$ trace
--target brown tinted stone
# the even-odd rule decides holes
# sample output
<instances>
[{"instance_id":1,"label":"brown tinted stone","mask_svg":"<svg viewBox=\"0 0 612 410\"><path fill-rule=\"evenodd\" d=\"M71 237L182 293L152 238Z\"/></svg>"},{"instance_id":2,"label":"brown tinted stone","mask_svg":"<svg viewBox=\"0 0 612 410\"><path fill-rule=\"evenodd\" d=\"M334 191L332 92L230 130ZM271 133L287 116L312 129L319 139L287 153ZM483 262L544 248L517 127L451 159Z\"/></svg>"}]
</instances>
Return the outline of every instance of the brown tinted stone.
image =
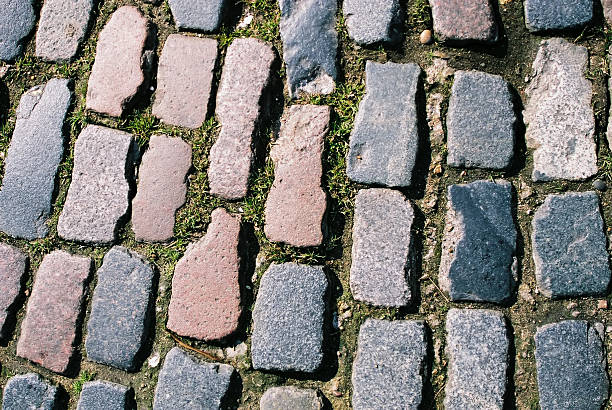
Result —
<instances>
[{"instance_id":1,"label":"brown tinted stone","mask_svg":"<svg viewBox=\"0 0 612 410\"><path fill-rule=\"evenodd\" d=\"M497 41L499 32L495 19L491 2L490 0L429 0L432 10L434 32L437 38L442 41L459 43L472 42L484 42L488 43Z\"/></svg>"},{"instance_id":2,"label":"brown tinted stone","mask_svg":"<svg viewBox=\"0 0 612 410\"><path fill-rule=\"evenodd\" d=\"M236 331L242 310L241 305L239 278L240 259L238 251L240 228L240 219L219 208L213 211L206 235L199 241L189 246L183 257L176 265L172 283L172 295L169 307L167 328L180 335L203 340L217 340L225 337Z\"/></svg>"},{"instance_id":3,"label":"brown tinted stone","mask_svg":"<svg viewBox=\"0 0 612 410\"><path fill-rule=\"evenodd\" d=\"M11 325L15 318L16 302L20 295L22 290L22 283L26 269L28 257L18 249L8 245L0 243L0 339L4 340L8 337L11 330Z\"/></svg>"},{"instance_id":4,"label":"brown tinted stone","mask_svg":"<svg viewBox=\"0 0 612 410\"><path fill-rule=\"evenodd\" d=\"M612 25L612 0L601 0L604 16L608 25Z\"/></svg>"},{"instance_id":5,"label":"brown tinted stone","mask_svg":"<svg viewBox=\"0 0 612 410\"><path fill-rule=\"evenodd\" d=\"M142 65L149 31L148 21L135 6L123 6L113 13L109 21L101 32L98 41L96 51L96 58L89 78L86 101L87 109L114 116L121 116L126 107L136 94L144 82L145 78Z\"/></svg>"},{"instance_id":6,"label":"brown tinted stone","mask_svg":"<svg viewBox=\"0 0 612 410\"><path fill-rule=\"evenodd\" d=\"M176 34L172 34L167 39L160 58L157 79L157 89L152 111L153 115L159 118L165 123L194 129L200 127L205 121L211 90L214 69L217 56L217 41L209 38L201 38Z\"/></svg>"},{"instance_id":7,"label":"brown tinted stone","mask_svg":"<svg viewBox=\"0 0 612 410\"><path fill-rule=\"evenodd\" d=\"M76 332L80 327L81 311L84 299L85 286L90 274L92 263L91 258L72 255L64 251L55 251L45 256L38 270L26 311L26 315L21 327L21 333L17 346L17 354L57 373L65 373L75 350Z\"/></svg>"},{"instance_id":8,"label":"brown tinted stone","mask_svg":"<svg viewBox=\"0 0 612 410\"><path fill-rule=\"evenodd\" d=\"M275 165L275 179L267 199L265 210L265 233L269 240L302 247L317 246L323 242L323 219L326 208L326 192L321 188L322 166L322 155L325 137L328 131L331 110L329 106L297 105L291 107L282 124L279 137L271 151L271 156Z\"/></svg>"},{"instance_id":9,"label":"brown tinted stone","mask_svg":"<svg viewBox=\"0 0 612 410\"><path fill-rule=\"evenodd\" d=\"M136 240L151 241L165 241L172 238L176 211L184 204L187 190L186 175L191 165L191 146L179 138L172 138L162 135L155 135L150 138L149 147L145 153L139 171L139 179L137 193L132 203L132 224Z\"/></svg>"},{"instance_id":10,"label":"brown tinted stone","mask_svg":"<svg viewBox=\"0 0 612 410\"><path fill-rule=\"evenodd\" d=\"M253 138L256 126L262 111L262 96L270 80L271 67L276 55L270 45L253 38L237 39L229 46L217 97L216 114L222 126L219 137L211 149L208 174L211 193L227 199L240 199L246 195L253 156Z\"/></svg>"}]
</instances>

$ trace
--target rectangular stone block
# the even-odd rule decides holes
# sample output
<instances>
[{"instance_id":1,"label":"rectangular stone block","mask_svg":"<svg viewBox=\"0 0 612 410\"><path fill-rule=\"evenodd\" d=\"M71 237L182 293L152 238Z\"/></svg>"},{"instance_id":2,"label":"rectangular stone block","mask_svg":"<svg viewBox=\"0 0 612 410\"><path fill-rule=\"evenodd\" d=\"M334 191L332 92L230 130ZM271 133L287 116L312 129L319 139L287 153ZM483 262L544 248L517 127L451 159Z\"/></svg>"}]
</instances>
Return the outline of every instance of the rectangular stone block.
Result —
<instances>
[{"instance_id":1,"label":"rectangular stone block","mask_svg":"<svg viewBox=\"0 0 612 410\"><path fill-rule=\"evenodd\" d=\"M343 11L348 32L351 39L360 45L371 45L379 43L386 43L393 44L400 41L402 37L402 19L403 15L399 0L372 0L368 1L358 0L344 0L343 5Z\"/></svg>"},{"instance_id":2,"label":"rectangular stone block","mask_svg":"<svg viewBox=\"0 0 612 410\"><path fill-rule=\"evenodd\" d=\"M59 403L60 395L59 389L48 382L35 373L22 374L10 378L4 387L2 407L3 410L22 410L26 409L47 410L52 410L56 409Z\"/></svg>"},{"instance_id":3,"label":"rectangular stone block","mask_svg":"<svg viewBox=\"0 0 612 410\"><path fill-rule=\"evenodd\" d=\"M96 381L84 383L77 406L77 410L125 410L130 409L128 397L129 388L119 384L103 381L96 380Z\"/></svg>"},{"instance_id":4,"label":"rectangular stone block","mask_svg":"<svg viewBox=\"0 0 612 410\"><path fill-rule=\"evenodd\" d=\"M185 30L194 31L212 32L218 30L221 24L227 1L225 0L168 0L168 4L170 8L176 24L177 28Z\"/></svg>"},{"instance_id":5,"label":"rectangular stone block","mask_svg":"<svg viewBox=\"0 0 612 410\"><path fill-rule=\"evenodd\" d=\"M36 15L33 0L0 0L0 60L11 61L20 56L23 50L25 39L33 28L36 22Z\"/></svg>"},{"instance_id":6,"label":"rectangular stone block","mask_svg":"<svg viewBox=\"0 0 612 410\"><path fill-rule=\"evenodd\" d=\"M568 29L582 26L590 22L593 18L594 0L575 0L559 2L555 0L524 0L525 22L526 26L531 32L558 30Z\"/></svg>"},{"instance_id":7,"label":"rectangular stone block","mask_svg":"<svg viewBox=\"0 0 612 410\"><path fill-rule=\"evenodd\" d=\"M315 410L323 410L323 402L317 390L297 388L293 386L285 386L283 387L273 387L268 389L263 395L260 402L260 410L279 410L292 409Z\"/></svg>"},{"instance_id":8,"label":"rectangular stone block","mask_svg":"<svg viewBox=\"0 0 612 410\"><path fill-rule=\"evenodd\" d=\"M495 43L499 38L499 29L495 18L492 0L429 0L432 12L433 26L435 35L440 41L457 44L476 43Z\"/></svg>"},{"instance_id":9,"label":"rectangular stone block","mask_svg":"<svg viewBox=\"0 0 612 410\"><path fill-rule=\"evenodd\" d=\"M76 336L80 331L82 317L81 313L85 296L85 288L89 278L92 266L92 260L87 257L72 255L64 251L54 251L44 257L36 274L32 291L21 327L21 332L17 345L17 356L23 357L57 373L63 374L67 371L76 349L77 341Z\"/></svg>"},{"instance_id":10,"label":"rectangular stone block","mask_svg":"<svg viewBox=\"0 0 612 410\"><path fill-rule=\"evenodd\" d=\"M19 307L17 304L22 295L25 279L26 269L28 265L28 256L15 247L0 243L0 340L5 340L9 337L16 319L16 312Z\"/></svg>"}]
</instances>

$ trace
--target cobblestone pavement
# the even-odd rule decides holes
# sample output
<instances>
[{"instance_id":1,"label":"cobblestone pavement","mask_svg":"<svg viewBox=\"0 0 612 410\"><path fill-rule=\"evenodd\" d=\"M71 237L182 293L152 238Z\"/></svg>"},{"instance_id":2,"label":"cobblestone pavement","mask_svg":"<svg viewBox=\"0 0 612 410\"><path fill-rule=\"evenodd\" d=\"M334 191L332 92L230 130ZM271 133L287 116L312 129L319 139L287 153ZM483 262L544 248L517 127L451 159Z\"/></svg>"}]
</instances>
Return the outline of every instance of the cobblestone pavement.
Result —
<instances>
[{"instance_id":1,"label":"cobblestone pavement","mask_svg":"<svg viewBox=\"0 0 612 410\"><path fill-rule=\"evenodd\" d=\"M404 408L492 409L611 409L609 383L612 361L612 313L609 304L612 221L612 121L608 121L612 0L461 0L0 0L0 381L3 409L214 409L381 409Z\"/></svg>"}]
</instances>

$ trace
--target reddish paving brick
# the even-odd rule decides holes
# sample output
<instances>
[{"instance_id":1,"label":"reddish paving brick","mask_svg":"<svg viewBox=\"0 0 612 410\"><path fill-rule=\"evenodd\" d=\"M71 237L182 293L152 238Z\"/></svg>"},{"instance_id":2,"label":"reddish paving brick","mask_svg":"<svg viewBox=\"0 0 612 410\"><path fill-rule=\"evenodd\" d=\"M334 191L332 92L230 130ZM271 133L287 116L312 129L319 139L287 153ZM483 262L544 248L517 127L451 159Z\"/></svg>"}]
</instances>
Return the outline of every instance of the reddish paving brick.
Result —
<instances>
[{"instance_id":1,"label":"reddish paving brick","mask_svg":"<svg viewBox=\"0 0 612 410\"><path fill-rule=\"evenodd\" d=\"M499 30L495 19L491 0L429 0L432 10L433 26L436 37L441 41L458 43L475 42L483 42L487 43L496 42L499 37Z\"/></svg>"},{"instance_id":2,"label":"reddish paving brick","mask_svg":"<svg viewBox=\"0 0 612 410\"><path fill-rule=\"evenodd\" d=\"M9 337L15 319L16 303L22 292L22 285L28 261L28 257L18 249L8 245L0 243L0 339L4 340Z\"/></svg>"},{"instance_id":3,"label":"reddish paving brick","mask_svg":"<svg viewBox=\"0 0 612 410\"><path fill-rule=\"evenodd\" d=\"M180 138L171 138L164 135L155 135L150 138L149 148L145 153L140 167L137 193L132 203L132 224L136 239L142 241L165 241L172 238L176 212L185 202L187 189L186 176L191 166L191 159L192 151L190 146Z\"/></svg>"},{"instance_id":4,"label":"reddish paving brick","mask_svg":"<svg viewBox=\"0 0 612 410\"><path fill-rule=\"evenodd\" d=\"M270 154L275 164L275 179L268 196L265 208L265 234L272 242L283 242L298 247L319 246L323 240L323 220L326 209L326 192L321 188L322 166L322 155L325 137L328 131L331 110L329 106L297 105L291 107L282 124L279 137Z\"/></svg>"},{"instance_id":5,"label":"reddish paving brick","mask_svg":"<svg viewBox=\"0 0 612 410\"><path fill-rule=\"evenodd\" d=\"M189 246L184 256L176 265L172 283L172 294L169 306L167 328L180 335L203 340L218 340L230 335L237 330L239 318L242 312L239 278L240 258L238 252L240 229L240 219L219 208L213 211L206 235L199 241Z\"/></svg>"},{"instance_id":6,"label":"reddish paving brick","mask_svg":"<svg viewBox=\"0 0 612 410\"><path fill-rule=\"evenodd\" d=\"M201 38L176 34L172 34L167 39L160 58L157 79L157 89L152 110L153 115L161 119L164 123L194 129L200 127L205 121L211 90L214 69L217 56L217 41L209 38Z\"/></svg>"},{"instance_id":7,"label":"reddish paving brick","mask_svg":"<svg viewBox=\"0 0 612 410\"><path fill-rule=\"evenodd\" d=\"M98 41L96 51L96 57L88 83L86 102L87 109L112 116L121 116L125 108L137 93L145 80L145 74L143 70L143 57L150 32L149 22L135 6L123 6L113 13L109 21L101 32Z\"/></svg>"},{"instance_id":8,"label":"reddish paving brick","mask_svg":"<svg viewBox=\"0 0 612 410\"><path fill-rule=\"evenodd\" d=\"M211 149L208 175L211 193L230 200L243 198L247 193L249 177L254 154L252 148L256 125L262 113L262 97L271 79L271 67L276 57L271 46L254 38L245 39L237 39L229 46L217 97L216 114L222 126L219 137Z\"/></svg>"},{"instance_id":9,"label":"reddish paving brick","mask_svg":"<svg viewBox=\"0 0 612 410\"><path fill-rule=\"evenodd\" d=\"M85 295L85 287L91 272L92 260L87 257L72 255L64 251L59 250L46 255L41 263L35 278L31 296L28 303L25 318L21 327L21 334L17 344L17 355L30 360L57 373L65 373L75 352L76 333L81 324L81 312Z\"/></svg>"}]
</instances>

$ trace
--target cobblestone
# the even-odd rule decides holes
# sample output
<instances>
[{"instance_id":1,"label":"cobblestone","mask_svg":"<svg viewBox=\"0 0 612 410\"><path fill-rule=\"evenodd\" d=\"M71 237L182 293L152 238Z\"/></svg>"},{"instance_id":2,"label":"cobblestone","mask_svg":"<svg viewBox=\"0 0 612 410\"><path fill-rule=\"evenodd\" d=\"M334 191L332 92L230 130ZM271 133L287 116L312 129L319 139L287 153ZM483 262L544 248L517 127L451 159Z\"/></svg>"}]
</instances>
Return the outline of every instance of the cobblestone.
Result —
<instances>
[{"instance_id":1,"label":"cobblestone","mask_svg":"<svg viewBox=\"0 0 612 410\"><path fill-rule=\"evenodd\" d=\"M0 242L0 340L5 341L10 337L16 318L16 312L19 307L18 302L23 293L25 279L26 269L28 265L28 256L18 249L12 246Z\"/></svg>"},{"instance_id":2,"label":"cobblestone","mask_svg":"<svg viewBox=\"0 0 612 410\"><path fill-rule=\"evenodd\" d=\"M371 45L379 43L388 43L393 44L399 42L402 37L401 27L402 23L402 10L398 0L379 0L366 2L359 0L345 0L343 4L343 10L346 26L350 36L357 44L364 45Z\"/></svg>"},{"instance_id":3,"label":"cobblestone","mask_svg":"<svg viewBox=\"0 0 612 410\"><path fill-rule=\"evenodd\" d=\"M84 382L77 406L77 410L125 410L129 408L128 396L129 388L122 385L105 381Z\"/></svg>"},{"instance_id":4,"label":"cobblestone","mask_svg":"<svg viewBox=\"0 0 612 410\"><path fill-rule=\"evenodd\" d=\"M325 138L328 132L331 115L330 106L296 105L291 107L283 119L279 137L272 149L270 154L275 166L275 177L265 205L265 234L271 242L281 242L300 247L318 246L323 243L324 233L324 218L327 207L327 195L321 186L323 173L322 158Z\"/></svg>"},{"instance_id":5,"label":"cobblestone","mask_svg":"<svg viewBox=\"0 0 612 410\"><path fill-rule=\"evenodd\" d=\"M8 380L4 389L2 408L4 410L21 410L25 409L48 410L54 410L59 403L59 392L57 387L53 386L41 378L38 374L32 373L14 376Z\"/></svg>"},{"instance_id":6,"label":"cobblestone","mask_svg":"<svg viewBox=\"0 0 612 410\"><path fill-rule=\"evenodd\" d=\"M432 12L434 33L439 40L450 43L456 43L460 44L477 42L478 43L492 43L498 41L499 37L499 29L495 17L491 0L429 0Z\"/></svg>"},{"instance_id":7,"label":"cobblestone","mask_svg":"<svg viewBox=\"0 0 612 410\"><path fill-rule=\"evenodd\" d=\"M170 8L175 21L176 26L180 29L201 31L206 32L213 32L218 30L221 24L224 11L227 0L168 0L168 4Z\"/></svg>"},{"instance_id":8,"label":"cobblestone","mask_svg":"<svg viewBox=\"0 0 612 410\"><path fill-rule=\"evenodd\" d=\"M20 56L23 50L23 43L25 38L32 30L36 22L36 18L32 0L0 0L0 60L11 61Z\"/></svg>"},{"instance_id":9,"label":"cobblestone","mask_svg":"<svg viewBox=\"0 0 612 410\"><path fill-rule=\"evenodd\" d=\"M525 20L526 27L532 32L556 30L561 30L583 26L591 21L593 17L593 4L594 0L575 0L560 2L553 0L524 0Z\"/></svg>"},{"instance_id":10,"label":"cobblestone","mask_svg":"<svg viewBox=\"0 0 612 410\"><path fill-rule=\"evenodd\" d=\"M316 390L308 389L303 389L292 387L273 387L268 389L263 395L260 402L260 410L282 410L289 409L312 410L319 410L323 409L323 401Z\"/></svg>"}]
</instances>

